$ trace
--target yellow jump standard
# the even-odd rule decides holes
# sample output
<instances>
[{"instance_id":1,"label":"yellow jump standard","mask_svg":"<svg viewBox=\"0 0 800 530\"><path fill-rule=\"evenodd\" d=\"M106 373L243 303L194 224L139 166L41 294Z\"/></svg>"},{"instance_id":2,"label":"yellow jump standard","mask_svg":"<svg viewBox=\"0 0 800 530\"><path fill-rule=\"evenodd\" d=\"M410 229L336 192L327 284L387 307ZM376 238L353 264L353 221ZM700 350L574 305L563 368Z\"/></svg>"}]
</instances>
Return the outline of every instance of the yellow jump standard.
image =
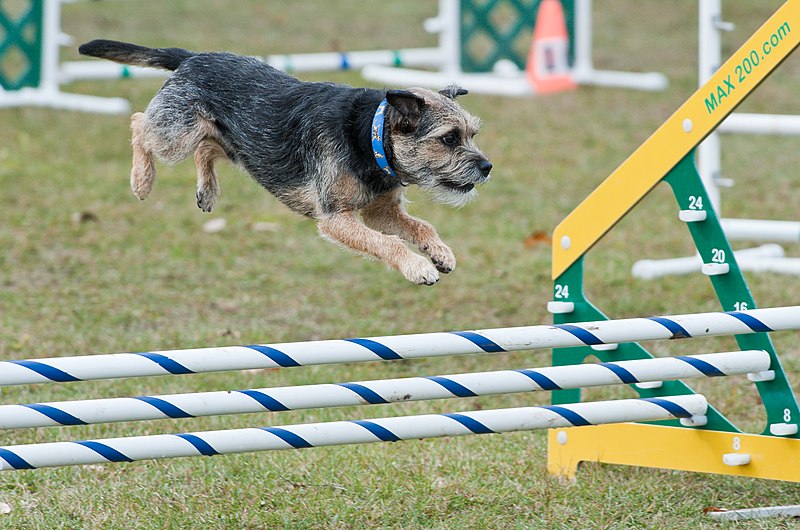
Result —
<instances>
[{"instance_id":1,"label":"yellow jump standard","mask_svg":"<svg viewBox=\"0 0 800 530\"><path fill-rule=\"evenodd\" d=\"M687 226L703 263L702 272L708 276L724 311L740 311L757 307L700 179L694 160L695 149L750 93L800 45L800 0L788 0L721 66L717 73L656 130L649 138L554 229L551 273L554 281L554 301L548 305L556 324L601 320L609 318L588 301L583 292L583 259L586 253L659 182L666 182L672 189L679 207L679 217ZM745 476L800 482L800 440L798 436L800 409L769 336L754 323L756 334L736 336L740 349L761 349L770 353L770 370L749 376L759 392L767 417L766 429L759 435L743 433L720 412L709 406L706 425L682 426L676 420L654 424L627 424L553 430L549 436L548 467L551 473L573 477L580 461L589 461ZM649 358L653 356L637 343L607 346L563 348L553 350L553 365L579 364L592 354L604 362ZM672 381L646 388L632 387L643 397L657 397L695 393L684 382ZM580 402L580 389L553 392L554 405ZM673 330L676 339L687 336L679 330Z\"/></svg>"}]
</instances>

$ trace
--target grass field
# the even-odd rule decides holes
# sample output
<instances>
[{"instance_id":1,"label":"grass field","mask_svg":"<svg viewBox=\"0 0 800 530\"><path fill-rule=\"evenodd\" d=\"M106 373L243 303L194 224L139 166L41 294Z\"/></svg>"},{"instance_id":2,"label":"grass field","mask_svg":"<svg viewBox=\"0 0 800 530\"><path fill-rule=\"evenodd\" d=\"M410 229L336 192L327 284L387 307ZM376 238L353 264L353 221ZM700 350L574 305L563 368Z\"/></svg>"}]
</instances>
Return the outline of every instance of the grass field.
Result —
<instances>
[{"instance_id":1,"label":"grass field","mask_svg":"<svg viewBox=\"0 0 800 530\"><path fill-rule=\"evenodd\" d=\"M0 360L527 325L551 322L544 306L551 296L549 245L524 245L531 233L548 232L643 141L696 88L697 8L695 0L596 2L595 64L598 68L665 72L672 83L664 93L586 87L571 93L529 100L470 95L461 103L485 122L477 141L494 162L493 178L474 203L458 210L429 203L425 195L412 189L410 211L431 221L458 256L458 268L433 287L414 287L382 265L355 257L318 238L314 224L291 213L239 171L221 164L222 197L213 215L195 207L193 163L161 167L150 199L139 203L127 189L130 160L128 118L26 108L0 112ZM67 528L775 528L781 521L717 524L701 513L706 506L738 508L799 503L800 487L789 483L586 464L573 484L546 474L545 432L537 432L286 452L4 473L0 477L0 500L12 509L0 517L0 528ZM220 49L253 54L432 46L436 39L422 30L422 20L435 14L436 2L307 2L195 0L80 2L63 8L63 28L79 42L98 37L203 50ZM632 278L629 269L636 259L688 255L694 250L667 188L658 187L592 251L586 263L587 295L613 318L719 310L708 280L700 275L645 281ZM91 383L4 388L0 404L333 382L549 365L549 351L494 356L158 378ZM545 393L370 407L6 432L0 445L282 424L548 403ZM736 217L798 219L797 138L737 136L723 139L723 170L737 185L724 193L723 213ZM757 395L743 377L703 383L708 399L753 433L764 429ZM799 113L800 64L793 56L742 107L751 112ZM737 27L725 37L723 54L730 54L779 6L779 1L726 2L725 14ZM161 83L155 79L73 83L68 91L129 98L135 110L142 109ZM761 307L798 304L798 278L749 273L746 278ZM734 350L732 338L649 344L658 355ZM800 367L800 334L784 332L773 337L795 388ZM303 79L365 84L356 73L317 73ZM588 392L592 400L631 396L627 387ZM228 221L220 233L205 233L201 225L214 217ZM800 256L800 245L789 244L786 254ZM254 223L268 223L269 231L253 231ZM64 59L77 59L76 51L65 50Z\"/></svg>"}]
</instances>

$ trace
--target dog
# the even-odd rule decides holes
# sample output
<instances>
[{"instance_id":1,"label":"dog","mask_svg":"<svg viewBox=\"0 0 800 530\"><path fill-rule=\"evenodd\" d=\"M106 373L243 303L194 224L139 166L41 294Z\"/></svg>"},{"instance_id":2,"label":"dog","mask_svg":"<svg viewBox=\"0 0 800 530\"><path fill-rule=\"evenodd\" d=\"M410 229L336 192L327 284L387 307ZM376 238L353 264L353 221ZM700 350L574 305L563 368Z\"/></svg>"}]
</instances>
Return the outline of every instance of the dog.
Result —
<instances>
[{"instance_id":1,"label":"dog","mask_svg":"<svg viewBox=\"0 0 800 530\"><path fill-rule=\"evenodd\" d=\"M179 48L151 48L116 41L94 40L79 46L79 53L125 64L159 68L173 71L144 112L134 113L131 119L133 158L130 183L133 192L141 201L149 195L156 176L154 157L166 163L177 163L193 154L197 169L197 206L210 213L221 191L214 168L216 160L226 159L243 169L292 211L316 220L320 236L351 250L383 261L415 284L434 285L442 273L449 273L457 266L454 255L431 224L407 214L404 190L412 184L431 191L434 200L459 206L476 196L475 186L489 180L492 165L473 142L481 121L461 108L455 98L468 92L454 84L438 92L422 88L386 91L331 83L303 82L256 59L223 52L197 53ZM425 257L411 251L403 241L416 245Z\"/></svg>"}]
</instances>

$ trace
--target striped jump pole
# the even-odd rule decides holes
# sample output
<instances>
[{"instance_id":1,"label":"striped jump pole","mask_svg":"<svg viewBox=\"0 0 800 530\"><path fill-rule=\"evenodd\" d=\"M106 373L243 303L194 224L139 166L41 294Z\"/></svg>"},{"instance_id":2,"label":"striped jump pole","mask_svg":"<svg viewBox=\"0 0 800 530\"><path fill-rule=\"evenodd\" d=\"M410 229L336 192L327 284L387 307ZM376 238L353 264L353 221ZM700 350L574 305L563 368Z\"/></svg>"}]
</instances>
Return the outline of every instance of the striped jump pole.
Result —
<instances>
[{"instance_id":1,"label":"striped jump pole","mask_svg":"<svg viewBox=\"0 0 800 530\"><path fill-rule=\"evenodd\" d=\"M0 470L13 470L182 457L207 456L247 452L279 450L453 436L497 433L635 421L647 421L704 416L707 410L707 400L701 395L695 395L585 403L568 405L527 407L444 414L434 414L375 419L227 430L21 445L0 447Z\"/></svg>"},{"instance_id":2,"label":"striped jump pole","mask_svg":"<svg viewBox=\"0 0 800 530\"><path fill-rule=\"evenodd\" d=\"M347 70L360 70L366 66L375 65L433 68L439 68L446 62L440 48L410 48L408 49L355 51L347 52L330 52L271 55L257 58L278 69L290 73ZM59 74L59 82L66 83L87 79L159 78L167 77L169 72L158 69L82 60L61 63Z\"/></svg>"},{"instance_id":3,"label":"striped jump pole","mask_svg":"<svg viewBox=\"0 0 800 530\"><path fill-rule=\"evenodd\" d=\"M341 383L166 395L9 405L0 406L0 429L26 428L119 422L292 410L481 396L521 392L540 391L704 377L724 376L764 372L770 367L770 355L761 349L689 356L527 369Z\"/></svg>"},{"instance_id":4,"label":"striped jump pole","mask_svg":"<svg viewBox=\"0 0 800 530\"><path fill-rule=\"evenodd\" d=\"M199 373L236 370L319 365L384 360L393 360L467 354L494 354L502 352L656 340L743 334L784 330L800 329L800 306L792 306L729 312L718 312L555 325L546 325L465 331L260 345L222 347L18 360L0 362L0 386L12 385Z\"/></svg>"}]
</instances>

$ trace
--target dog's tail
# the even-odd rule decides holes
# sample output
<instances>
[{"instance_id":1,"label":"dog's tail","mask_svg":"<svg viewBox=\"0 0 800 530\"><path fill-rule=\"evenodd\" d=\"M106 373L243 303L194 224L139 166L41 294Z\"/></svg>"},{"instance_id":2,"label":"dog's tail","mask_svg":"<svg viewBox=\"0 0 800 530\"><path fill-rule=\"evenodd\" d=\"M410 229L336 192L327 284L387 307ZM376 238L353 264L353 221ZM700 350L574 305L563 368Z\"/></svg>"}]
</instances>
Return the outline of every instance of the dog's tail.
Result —
<instances>
[{"instance_id":1,"label":"dog's tail","mask_svg":"<svg viewBox=\"0 0 800 530\"><path fill-rule=\"evenodd\" d=\"M193 52L179 48L150 48L133 44L109 40L97 39L81 45L78 50L80 54L105 59L124 64L159 68L169 70L176 70L183 61L195 55Z\"/></svg>"}]
</instances>

